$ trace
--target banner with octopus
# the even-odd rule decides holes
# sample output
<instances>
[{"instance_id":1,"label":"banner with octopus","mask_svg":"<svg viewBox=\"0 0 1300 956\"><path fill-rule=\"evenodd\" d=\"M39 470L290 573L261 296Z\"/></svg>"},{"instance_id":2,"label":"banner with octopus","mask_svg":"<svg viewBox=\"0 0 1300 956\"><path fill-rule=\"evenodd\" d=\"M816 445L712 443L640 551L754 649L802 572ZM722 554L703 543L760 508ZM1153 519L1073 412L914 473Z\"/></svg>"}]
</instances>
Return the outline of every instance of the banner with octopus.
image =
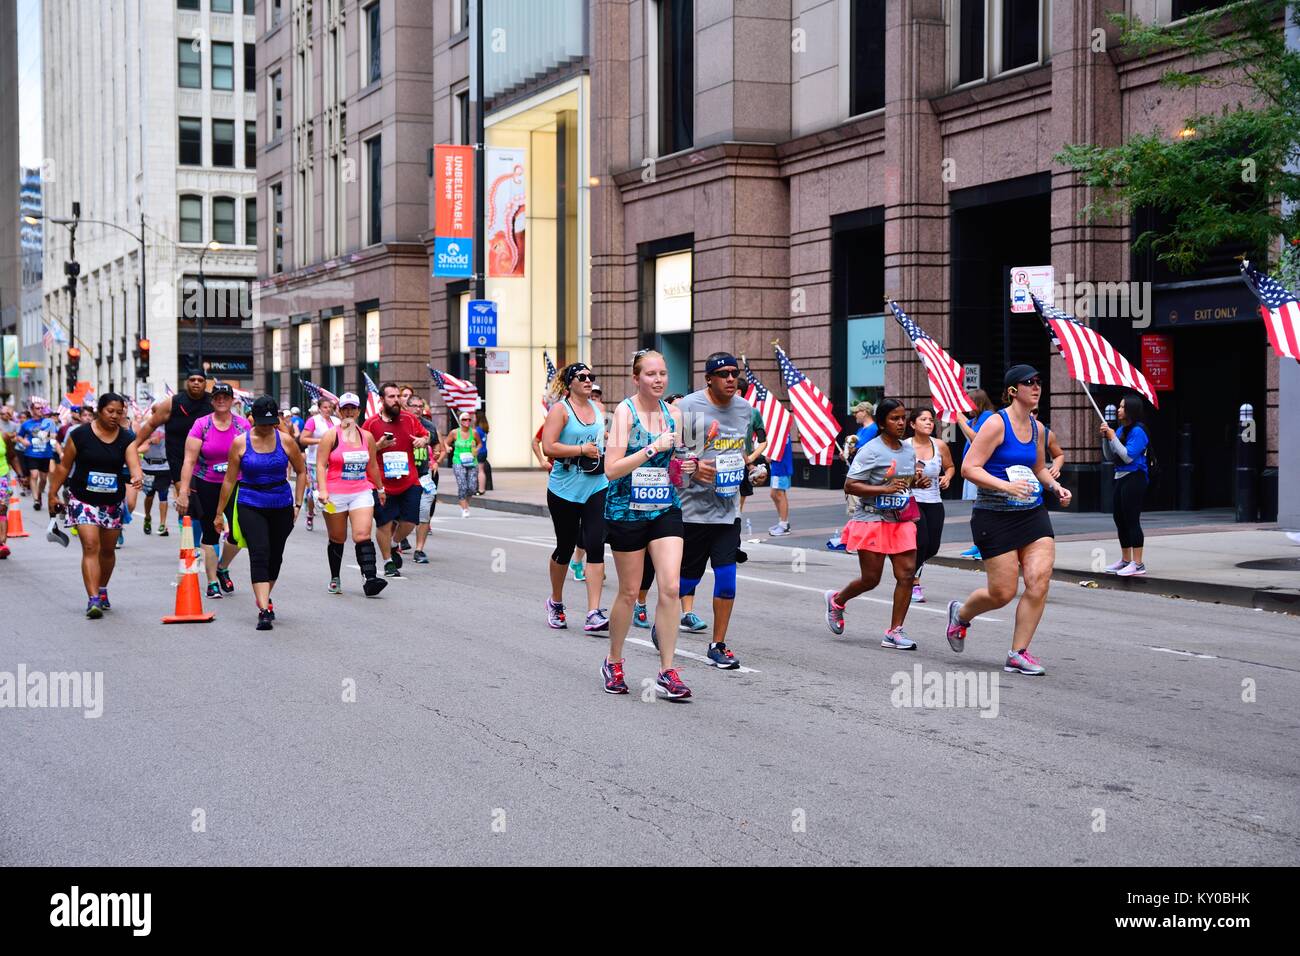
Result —
<instances>
[{"instance_id":1,"label":"banner with octopus","mask_svg":"<svg viewBox=\"0 0 1300 956\"><path fill-rule=\"evenodd\" d=\"M526 192L525 187L525 150L521 148L488 148L485 159L485 175L487 190L485 198L487 273L490 278L524 277L525 273Z\"/></svg>"}]
</instances>

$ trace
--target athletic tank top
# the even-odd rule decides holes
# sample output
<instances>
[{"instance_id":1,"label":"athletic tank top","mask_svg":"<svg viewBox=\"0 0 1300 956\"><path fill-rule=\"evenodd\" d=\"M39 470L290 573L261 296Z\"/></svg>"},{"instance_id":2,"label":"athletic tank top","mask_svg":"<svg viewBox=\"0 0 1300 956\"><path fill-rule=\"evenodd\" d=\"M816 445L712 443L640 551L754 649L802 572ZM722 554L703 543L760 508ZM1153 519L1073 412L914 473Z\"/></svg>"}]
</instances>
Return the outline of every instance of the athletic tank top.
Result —
<instances>
[{"instance_id":1,"label":"athletic tank top","mask_svg":"<svg viewBox=\"0 0 1300 956\"><path fill-rule=\"evenodd\" d=\"M575 464L556 460L548 478L548 490L563 499L577 503L584 503L593 495L606 488L609 483L602 470L594 474L588 474ZM566 412L566 420L557 440L560 444L578 446L591 442L603 450L605 430L603 412L591 407L595 418L593 423L589 425L581 422L567 399L562 402Z\"/></svg>"},{"instance_id":2,"label":"athletic tank top","mask_svg":"<svg viewBox=\"0 0 1300 956\"><path fill-rule=\"evenodd\" d=\"M207 392L198 400L190 399L187 393L183 392L172 396L172 407L170 416L164 425L164 441L168 462L183 463L185 442L192 427L198 419L213 412L213 405Z\"/></svg>"},{"instance_id":3,"label":"athletic tank top","mask_svg":"<svg viewBox=\"0 0 1300 956\"><path fill-rule=\"evenodd\" d=\"M933 452L932 458L923 461L918 453L917 460L922 462L923 468L922 475L930 480L930 484L928 488L912 487L912 494L916 501L923 503L941 503L941 490L938 483L942 472L942 460L937 448L931 439L930 446ZM911 441L914 450L919 446L915 436Z\"/></svg>"},{"instance_id":4,"label":"athletic tank top","mask_svg":"<svg viewBox=\"0 0 1300 956\"><path fill-rule=\"evenodd\" d=\"M452 464L466 466L475 465L474 448L475 433L472 429L467 437L463 434L462 430L458 428L454 434L454 440Z\"/></svg>"},{"instance_id":5,"label":"athletic tank top","mask_svg":"<svg viewBox=\"0 0 1300 956\"><path fill-rule=\"evenodd\" d=\"M669 464L673 456L673 450L667 450L656 454L643 464L639 464L631 474L608 482L605 514L606 520L633 521L650 521L671 510L680 508L680 501L676 487L668 479ZM658 436L650 434L641 424L633 401L629 398L621 402L630 409L632 422L625 454L630 455L641 451L653 443ZM668 405L660 399L660 410L669 433L675 431L675 423Z\"/></svg>"},{"instance_id":6,"label":"athletic tank top","mask_svg":"<svg viewBox=\"0 0 1300 956\"><path fill-rule=\"evenodd\" d=\"M374 487L367 473L370 457L363 434L359 443L344 442L342 429L333 429L335 441L327 462L327 489L329 494L350 494L373 490Z\"/></svg>"},{"instance_id":7,"label":"athletic tank top","mask_svg":"<svg viewBox=\"0 0 1300 956\"><path fill-rule=\"evenodd\" d=\"M250 431L247 437L245 452L241 458L238 497L238 504L261 508L278 508L291 507L293 503L293 494L286 476L289 458L281 443L280 432L275 429L275 446L272 451L265 453L257 452L253 446L253 437Z\"/></svg>"},{"instance_id":8,"label":"athletic tank top","mask_svg":"<svg viewBox=\"0 0 1300 956\"><path fill-rule=\"evenodd\" d=\"M1031 435L1029 441L1021 442L1016 435L1006 411L1002 409L999 413L1003 421L1004 437L984 466L986 471L994 477L1008 481L1024 480L1030 482L1031 496L1027 499L1012 498L1004 492L979 487L976 501L973 507L999 511L1011 511L1024 510L1042 505L1042 485L1032 471L1037 460L1038 424L1031 417Z\"/></svg>"}]
</instances>

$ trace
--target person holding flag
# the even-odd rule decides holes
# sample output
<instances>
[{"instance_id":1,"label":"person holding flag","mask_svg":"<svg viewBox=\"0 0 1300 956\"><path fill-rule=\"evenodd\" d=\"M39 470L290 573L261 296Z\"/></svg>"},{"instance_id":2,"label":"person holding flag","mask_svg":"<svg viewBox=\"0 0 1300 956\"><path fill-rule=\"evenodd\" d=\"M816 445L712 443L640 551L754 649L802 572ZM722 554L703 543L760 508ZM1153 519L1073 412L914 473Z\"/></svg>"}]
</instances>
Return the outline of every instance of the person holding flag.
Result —
<instances>
[{"instance_id":1,"label":"person holding flag","mask_svg":"<svg viewBox=\"0 0 1300 956\"><path fill-rule=\"evenodd\" d=\"M340 424L340 419L335 413L338 406L338 398L327 390L307 380L302 380L303 387L318 409L303 424L298 440L304 450L308 476L308 486L305 498L306 514L306 529L311 532L314 527L316 488L316 457L318 448L325 433Z\"/></svg>"}]
</instances>

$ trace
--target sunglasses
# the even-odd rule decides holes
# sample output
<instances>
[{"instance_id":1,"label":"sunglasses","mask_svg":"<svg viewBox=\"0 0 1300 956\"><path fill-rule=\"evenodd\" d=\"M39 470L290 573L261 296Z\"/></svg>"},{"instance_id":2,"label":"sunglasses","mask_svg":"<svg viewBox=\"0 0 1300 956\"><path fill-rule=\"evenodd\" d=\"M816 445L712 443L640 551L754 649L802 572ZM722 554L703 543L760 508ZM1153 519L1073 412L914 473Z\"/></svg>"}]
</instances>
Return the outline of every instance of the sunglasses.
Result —
<instances>
[{"instance_id":1,"label":"sunglasses","mask_svg":"<svg viewBox=\"0 0 1300 956\"><path fill-rule=\"evenodd\" d=\"M573 376L573 380L584 382L590 382L594 380L594 376L587 373L579 373Z\"/></svg>"},{"instance_id":2,"label":"sunglasses","mask_svg":"<svg viewBox=\"0 0 1300 956\"><path fill-rule=\"evenodd\" d=\"M737 369L719 369L709 374L726 379L734 379L739 377L740 373Z\"/></svg>"},{"instance_id":3,"label":"sunglasses","mask_svg":"<svg viewBox=\"0 0 1300 956\"><path fill-rule=\"evenodd\" d=\"M1038 377L1033 377L1021 383L1023 385L1037 387L1041 387L1042 383L1041 379Z\"/></svg>"}]
</instances>

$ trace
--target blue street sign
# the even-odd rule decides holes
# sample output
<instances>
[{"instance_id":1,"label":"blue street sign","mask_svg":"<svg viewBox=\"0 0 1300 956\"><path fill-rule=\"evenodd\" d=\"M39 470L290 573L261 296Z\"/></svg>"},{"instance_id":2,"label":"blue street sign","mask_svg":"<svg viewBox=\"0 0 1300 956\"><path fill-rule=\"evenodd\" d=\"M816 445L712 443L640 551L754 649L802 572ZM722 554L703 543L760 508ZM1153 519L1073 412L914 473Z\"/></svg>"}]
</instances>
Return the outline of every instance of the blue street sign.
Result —
<instances>
[{"instance_id":1,"label":"blue street sign","mask_svg":"<svg viewBox=\"0 0 1300 956\"><path fill-rule=\"evenodd\" d=\"M497 344L497 302L489 300L471 300L468 305L468 345L472 348L495 348Z\"/></svg>"}]
</instances>

